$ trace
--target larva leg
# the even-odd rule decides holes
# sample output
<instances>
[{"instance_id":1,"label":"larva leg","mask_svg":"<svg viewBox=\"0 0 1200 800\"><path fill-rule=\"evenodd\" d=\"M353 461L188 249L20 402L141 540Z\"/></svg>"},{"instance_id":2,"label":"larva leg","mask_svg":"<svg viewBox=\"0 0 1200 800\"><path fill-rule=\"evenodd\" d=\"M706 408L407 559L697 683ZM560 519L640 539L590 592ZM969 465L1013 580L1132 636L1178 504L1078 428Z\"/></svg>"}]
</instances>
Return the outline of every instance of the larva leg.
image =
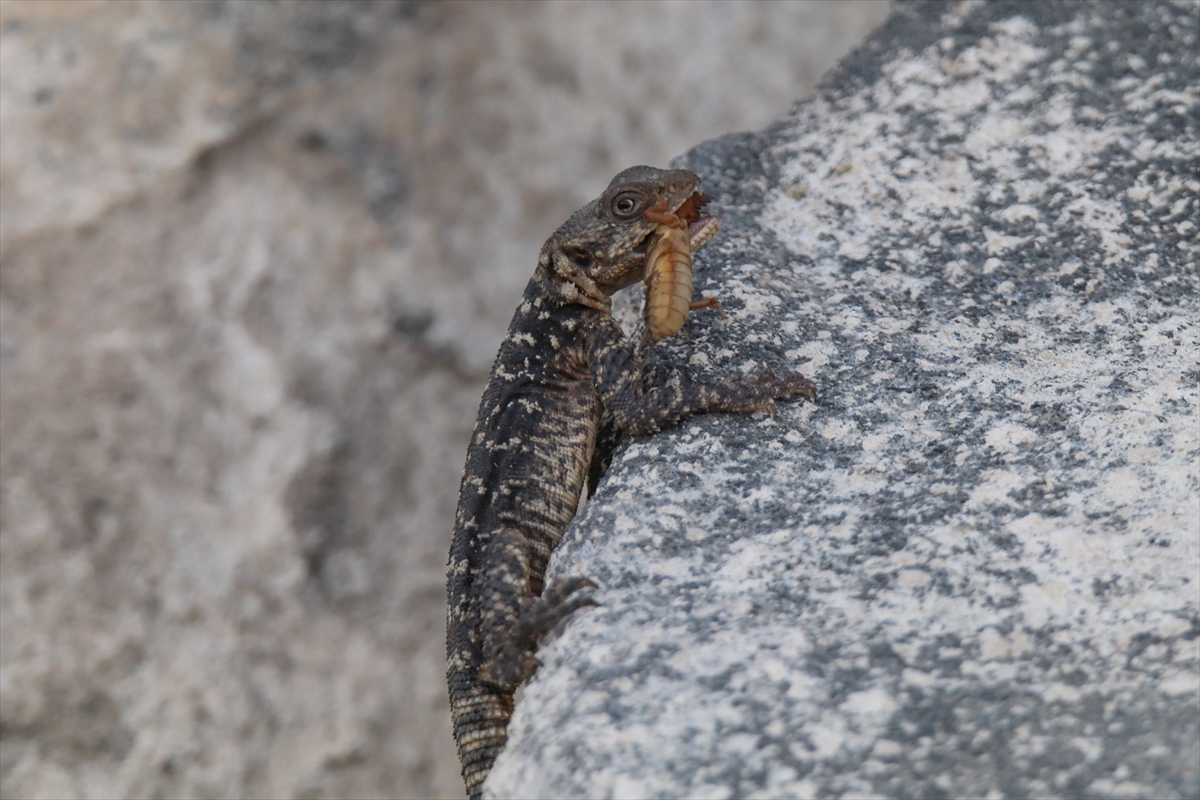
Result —
<instances>
[{"instance_id":1,"label":"larva leg","mask_svg":"<svg viewBox=\"0 0 1200 800\"><path fill-rule=\"evenodd\" d=\"M715 298L704 298L691 302L689 306L689 310L695 310L703 308L714 308L721 319L728 319L728 315L723 309L719 301Z\"/></svg>"}]
</instances>

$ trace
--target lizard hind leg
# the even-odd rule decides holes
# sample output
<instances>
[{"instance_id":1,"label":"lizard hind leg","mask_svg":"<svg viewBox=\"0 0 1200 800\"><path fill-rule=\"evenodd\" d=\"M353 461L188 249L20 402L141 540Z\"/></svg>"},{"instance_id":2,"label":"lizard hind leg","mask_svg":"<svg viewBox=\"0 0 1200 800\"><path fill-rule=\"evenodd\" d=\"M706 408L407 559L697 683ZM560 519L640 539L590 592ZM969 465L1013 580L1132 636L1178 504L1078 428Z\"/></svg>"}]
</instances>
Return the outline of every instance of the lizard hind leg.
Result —
<instances>
[{"instance_id":1,"label":"lizard hind leg","mask_svg":"<svg viewBox=\"0 0 1200 800\"><path fill-rule=\"evenodd\" d=\"M483 642L484 660L479 671L480 679L496 688L511 692L533 675L540 663L534 655L541 637L561 621L580 609L598 604L585 590L597 588L593 581L580 577L561 578L550 585L540 596L534 595L530 587L530 572L528 539L516 531L510 529L499 532L488 545L487 564L487 582L481 596L481 617L488 623Z\"/></svg>"},{"instance_id":2,"label":"lizard hind leg","mask_svg":"<svg viewBox=\"0 0 1200 800\"><path fill-rule=\"evenodd\" d=\"M518 638L534 644L562 620L567 618L581 608L600 605L591 595L580 592L596 589L597 585L591 580L578 576L557 579L545 590L540 598L531 598L525 605L517 630Z\"/></svg>"}]
</instances>

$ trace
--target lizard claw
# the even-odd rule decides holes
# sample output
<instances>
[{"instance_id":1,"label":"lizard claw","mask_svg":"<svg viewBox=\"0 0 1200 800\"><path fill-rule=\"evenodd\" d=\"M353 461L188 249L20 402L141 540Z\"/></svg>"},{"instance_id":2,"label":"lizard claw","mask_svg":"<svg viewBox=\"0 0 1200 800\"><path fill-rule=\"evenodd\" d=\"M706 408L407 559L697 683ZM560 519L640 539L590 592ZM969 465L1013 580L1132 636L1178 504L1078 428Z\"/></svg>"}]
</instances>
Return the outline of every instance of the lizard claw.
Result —
<instances>
[{"instance_id":1,"label":"lizard claw","mask_svg":"<svg viewBox=\"0 0 1200 800\"><path fill-rule=\"evenodd\" d=\"M590 594L578 594L581 590L596 589L597 585L589 579L575 576L556 580L543 593L541 597L529 598L523 609L517 627L518 637L532 645L560 622L582 608L600 605Z\"/></svg>"},{"instance_id":2,"label":"lizard claw","mask_svg":"<svg viewBox=\"0 0 1200 800\"><path fill-rule=\"evenodd\" d=\"M572 576L554 581L542 594L542 599L548 606L556 606L563 602L569 596L582 589L598 589L597 585L590 579L578 576Z\"/></svg>"},{"instance_id":3,"label":"lizard claw","mask_svg":"<svg viewBox=\"0 0 1200 800\"><path fill-rule=\"evenodd\" d=\"M763 385L767 386L772 393L774 399L782 399L797 396L801 396L811 400L816 400L814 385L799 373L789 373L777 378L772 371L767 369L757 376Z\"/></svg>"},{"instance_id":4,"label":"lizard claw","mask_svg":"<svg viewBox=\"0 0 1200 800\"><path fill-rule=\"evenodd\" d=\"M482 680L510 692L531 677L543 663L534 656L540 639L560 622L582 608L600 605L590 594L579 594L580 590L594 589L598 586L589 579L576 576L557 580L539 597L528 597L524 599L510 638L506 640L486 659L480 670Z\"/></svg>"}]
</instances>

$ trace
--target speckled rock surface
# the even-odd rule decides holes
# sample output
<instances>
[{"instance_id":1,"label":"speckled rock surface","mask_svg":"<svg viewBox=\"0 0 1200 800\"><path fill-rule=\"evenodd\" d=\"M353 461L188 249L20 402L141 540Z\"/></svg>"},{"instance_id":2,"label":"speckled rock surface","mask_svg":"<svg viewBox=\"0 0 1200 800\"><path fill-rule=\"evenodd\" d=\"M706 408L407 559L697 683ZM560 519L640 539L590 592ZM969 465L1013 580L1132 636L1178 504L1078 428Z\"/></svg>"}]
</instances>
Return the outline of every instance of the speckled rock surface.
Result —
<instances>
[{"instance_id":1,"label":"speckled rock surface","mask_svg":"<svg viewBox=\"0 0 1200 800\"><path fill-rule=\"evenodd\" d=\"M909 4L823 83L823 92L764 133L723 138L692 151L682 162L704 176L725 220L724 233L698 258L697 287L720 298L733 318L723 325L701 311L655 358L661 370L685 364L708 377L771 366L804 370L818 385L818 404L783 404L774 418L707 417L626 446L551 561L551 574L588 574L601 584L602 607L577 614L541 652L545 666L526 689L487 789L493 797L1195 797L1200 791L1200 669L1197 634L1200 523L1197 292L1197 4Z\"/></svg>"},{"instance_id":2,"label":"speckled rock surface","mask_svg":"<svg viewBox=\"0 0 1200 800\"><path fill-rule=\"evenodd\" d=\"M445 686L445 565L463 459L487 371L544 238L625 165L662 162L710 135L769 123L887 14L879 3L669 4L1 0L0 5L0 797L26 800L123 797L386 798L463 797Z\"/></svg>"}]
</instances>

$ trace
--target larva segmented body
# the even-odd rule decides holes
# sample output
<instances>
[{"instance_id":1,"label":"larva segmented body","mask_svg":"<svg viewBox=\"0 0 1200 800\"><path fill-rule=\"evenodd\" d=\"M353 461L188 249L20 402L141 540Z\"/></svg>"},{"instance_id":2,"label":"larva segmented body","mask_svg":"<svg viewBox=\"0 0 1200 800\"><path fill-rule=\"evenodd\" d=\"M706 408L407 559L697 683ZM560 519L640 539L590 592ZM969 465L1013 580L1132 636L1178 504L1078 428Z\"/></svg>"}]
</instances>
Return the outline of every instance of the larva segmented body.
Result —
<instances>
[{"instance_id":1,"label":"larva segmented body","mask_svg":"<svg viewBox=\"0 0 1200 800\"><path fill-rule=\"evenodd\" d=\"M644 213L647 220L656 223L655 238L647 257L645 276L647 292L644 308L645 328L651 340L655 342L680 331L690 309L715 307L722 318L726 316L718 301L711 297L692 303L693 282L692 277L693 265L692 252L709 241L719 228L719 219L700 215L700 209L708 199L706 195L694 194L674 213L655 207Z\"/></svg>"},{"instance_id":2,"label":"larva segmented body","mask_svg":"<svg viewBox=\"0 0 1200 800\"><path fill-rule=\"evenodd\" d=\"M660 225L655 242L648 256L646 274L647 292L644 310L644 317L646 329L652 340L657 341L673 334L682 328L690 306L693 288L692 279L693 262L686 229Z\"/></svg>"}]
</instances>

